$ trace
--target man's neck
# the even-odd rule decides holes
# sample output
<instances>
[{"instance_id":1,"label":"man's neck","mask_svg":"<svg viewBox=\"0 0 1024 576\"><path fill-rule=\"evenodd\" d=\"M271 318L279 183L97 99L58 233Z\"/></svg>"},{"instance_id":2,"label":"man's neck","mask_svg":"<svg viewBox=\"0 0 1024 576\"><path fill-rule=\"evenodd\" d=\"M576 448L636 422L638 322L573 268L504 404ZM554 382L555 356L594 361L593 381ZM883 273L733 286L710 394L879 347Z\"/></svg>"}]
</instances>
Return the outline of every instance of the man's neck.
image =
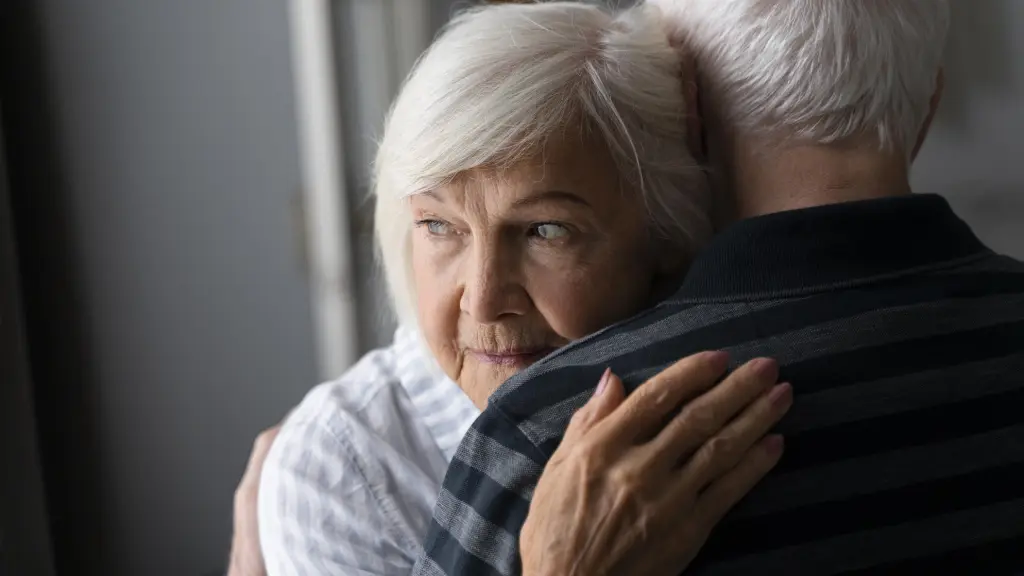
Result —
<instances>
[{"instance_id":1,"label":"man's neck","mask_svg":"<svg viewBox=\"0 0 1024 576\"><path fill-rule=\"evenodd\" d=\"M910 193L909 170L902 153L882 152L873 147L802 145L788 145L773 148L761 146L757 149L738 149L734 157L732 186L735 204L732 208L733 218L746 218L777 212L852 201L873 199Z\"/></svg>"}]
</instances>

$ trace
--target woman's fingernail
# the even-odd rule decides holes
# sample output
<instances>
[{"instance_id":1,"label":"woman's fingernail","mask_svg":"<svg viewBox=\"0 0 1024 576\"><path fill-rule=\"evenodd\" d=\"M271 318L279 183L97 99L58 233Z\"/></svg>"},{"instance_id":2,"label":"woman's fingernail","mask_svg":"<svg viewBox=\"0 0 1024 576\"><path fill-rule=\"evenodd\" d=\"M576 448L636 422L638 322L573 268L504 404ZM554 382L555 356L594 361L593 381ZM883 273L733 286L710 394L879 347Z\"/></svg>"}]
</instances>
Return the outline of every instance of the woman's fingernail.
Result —
<instances>
[{"instance_id":1,"label":"woman's fingernail","mask_svg":"<svg viewBox=\"0 0 1024 576\"><path fill-rule=\"evenodd\" d=\"M758 378L772 379L773 380L777 378L778 370L778 365L775 360L768 358L759 358L751 361L751 368Z\"/></svg>"},{"instance_id":2,"label":"woman's fingernail","mask_svg":"<svg viewBox=\"0 0 1024 576\"><path fill-rule=\"evenodd\" d=\"M781 453L784 448L784 439L782 435L776 434L767 436L764 442L765 449L771 454L774 455Z\"/></svg>"},{"instance_id":3,"label":"woman's fingernail","mask_svg":"<svg viewBox=\"0 0 1024 576\"><path fill-rule=\"evenodd\" d=\"M772 388L768 397L770 403L774 406L781 406L790 402L792 398L792 386L788 383L780 383Z\"/></svg>"},{"instance_id":4,"label":"woman's fingernail","mask_svg":"<svg viewBox=\"0 0 1024 576\"><path fill-rule=\"evenodd\" d=\"M600 380L595 393L595 396L599 396L604 392L608 385L610 381L611 377L611 370L609 366L604 372Z\"/></svg>"},{"instance_id":5,"label":"woman's fingernail","mask_svg":"<svg viewBox=\"0 0 1024 576\"><path fill-rule=\"evenodd\" d=\"M718 351L710 351L705 353L707 361L717 368L723 371L728 368L729 358L728 352L720 350Z\"/></svg>"}]
</instances>

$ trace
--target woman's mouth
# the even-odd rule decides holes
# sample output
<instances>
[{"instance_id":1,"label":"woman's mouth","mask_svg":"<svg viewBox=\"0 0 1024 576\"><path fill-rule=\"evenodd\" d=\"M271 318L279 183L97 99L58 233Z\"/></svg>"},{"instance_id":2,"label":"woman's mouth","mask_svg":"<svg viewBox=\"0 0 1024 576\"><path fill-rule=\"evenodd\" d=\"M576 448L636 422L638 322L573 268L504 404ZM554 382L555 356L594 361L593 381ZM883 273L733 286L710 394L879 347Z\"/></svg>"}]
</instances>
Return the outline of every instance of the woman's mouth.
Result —
<instances>
[{"instance_id":1,"label":"woman's mouth","mask_svg":"<svg viewBox=\"0 0 1024 576\"><path fill-rule=\"evenodd\" d=\"M534 349L519 349L507 351L493 351L470 349L468 351L478 362L485 364L523 368L532 364L552 352L555 348L538 348Z\"/></svg>"}]
</instances>

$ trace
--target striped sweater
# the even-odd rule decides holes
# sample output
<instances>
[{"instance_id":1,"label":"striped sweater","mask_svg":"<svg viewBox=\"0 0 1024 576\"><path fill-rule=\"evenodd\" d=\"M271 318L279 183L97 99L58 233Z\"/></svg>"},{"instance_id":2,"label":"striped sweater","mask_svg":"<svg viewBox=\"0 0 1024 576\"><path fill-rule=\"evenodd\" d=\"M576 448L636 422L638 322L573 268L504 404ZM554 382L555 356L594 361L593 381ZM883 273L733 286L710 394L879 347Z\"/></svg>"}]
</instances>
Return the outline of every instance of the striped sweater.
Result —
<instances>
[{"instance_id":1,"label":"striped sweater","mask_svg":"<svg viewBox=\"0 0 1024 576\"><path fill-rule=\"evenodd\" d=\"M915 195L797 210L741 221L720 234L700 256L677 295L646 312L562 349L504 383L462 442L448 470L415 575L463 575L519 574L518 535L543 466L557 447L573 412L586 402L606 366L622 376L629 391L682 356L708 349L728 349L735 365L757 356L774 356L781 364L781 378L794 384L794 407L779 426L788 446L780 464L717 528L686 574L711 575L1024 574L1024 264L988 251L939 196Z\"/></svg>"}]
</instances>

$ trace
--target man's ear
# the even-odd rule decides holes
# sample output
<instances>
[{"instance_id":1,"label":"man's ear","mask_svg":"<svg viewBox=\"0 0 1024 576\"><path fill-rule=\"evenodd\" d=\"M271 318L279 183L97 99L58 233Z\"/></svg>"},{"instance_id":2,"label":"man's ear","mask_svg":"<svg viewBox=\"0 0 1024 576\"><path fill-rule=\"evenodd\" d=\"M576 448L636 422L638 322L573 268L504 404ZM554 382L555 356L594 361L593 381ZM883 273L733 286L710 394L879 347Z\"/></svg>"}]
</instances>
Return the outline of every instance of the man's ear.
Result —
<instances>
[{"instance_id":1,"label":"man's ear","mask_svg":"<svg viewBox=\"0 0 1024 576\"><path fill-rule=\"evenodd\" d=\"M686 93L685 98L687 103L686 120L686 130L687 146L692 156L701 164L705 164L707 160L705 129L701 116L700 97L700 89L695 79L690 79L685 86Z\"/></svg>"},{"instance_id":2,"label":"man's ear","mask_svg":"<svg viewBox=\"0 0 1024 576\"><path fill-rule=\"evenodd\" d=\"M706 153L704 143L703 124L701 120L700 97L700 92L697 80L697 69L695 59L691 56L683 56L681 66L681 76L685 109L685 130L686 144L689 151L700 163L704 163L706 159Z\"/></svg>"},{"instance_id":3,"label":"man's ear","mask_svg":"<svg viewBox=\"0 0 1024 576\"><path fill-rule=\"evenodd\" d=\"M938 110L942 97L945 83L944 70L940 67L936 80L936 87L930 100L929 107L929 111L921 128L916 142L911 155L911 163L915 160L923 145L926 139L935 116Z\"/></svg>"}]
</instances>

